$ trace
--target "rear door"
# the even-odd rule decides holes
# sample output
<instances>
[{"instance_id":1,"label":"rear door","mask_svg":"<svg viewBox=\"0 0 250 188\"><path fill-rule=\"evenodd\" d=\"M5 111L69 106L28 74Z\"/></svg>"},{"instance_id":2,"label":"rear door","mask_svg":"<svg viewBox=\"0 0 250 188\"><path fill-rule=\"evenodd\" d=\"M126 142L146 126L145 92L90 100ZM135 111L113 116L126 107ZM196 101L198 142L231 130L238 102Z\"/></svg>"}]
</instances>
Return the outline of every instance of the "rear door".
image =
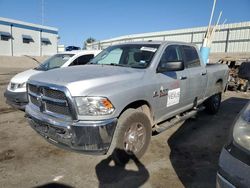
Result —
<instances>
[{"instance_id":1,"label":"rear door","mask_svg":"<svg viewBox=\"0 0 250 188\"><path fill-rule=\"evenodd\" d=\"M169 71L161 73L157 73L157 79L158 89L154 94L154 98L157 98L157 106L156 113L155 113L157 121L159 122L168 118L176 114L177 114L180 109L181 108L186 105L185 97L187 93L188 86L188 82L187 78L188 76L186 70L184 69L185 70L177 71ZM179 61L183 61L183 59L181 51L181 46L179 45L168 45L165 49L163 53L160 61L158 66L160 66L162 60L164 61L170 62Z\"/></svg>"},{"instance_id":2,"label":"rear door","mask_svg":"<svg viewBox=\"0 0 250 188\"><path fill-rule=\"evenodd\" d=\"M206 87L207 79L207 74L205 66L202 65L197 51L195 47L191 46L183 45L182 48L185 65L185 68L188 73L189 77L188 78L189 91L191 91L186 94L187 101L191 104L191 103L195 105L197 101L201 100L204 96Z\"/></svg>"}]
</instances>

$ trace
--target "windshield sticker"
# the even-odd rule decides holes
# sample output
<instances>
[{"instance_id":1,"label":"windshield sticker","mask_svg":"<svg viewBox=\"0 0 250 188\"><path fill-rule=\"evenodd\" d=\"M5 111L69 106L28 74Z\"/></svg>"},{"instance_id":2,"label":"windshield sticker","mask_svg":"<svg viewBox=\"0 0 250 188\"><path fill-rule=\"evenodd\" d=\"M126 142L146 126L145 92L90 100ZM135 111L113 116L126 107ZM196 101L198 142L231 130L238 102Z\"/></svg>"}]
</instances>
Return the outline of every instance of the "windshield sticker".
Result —
<instances>
[{"instance_id":1,"label":"windshield sticker","mask_svg":"<svg viewBox=\"0 0 250 188\"><path fill-rule=\"evenodd\" d=\"M143 51L156 52L157 48L145 47L141 47L140 50Z\"/></svg>"},{"instance_id":2,"label":"windshield sticker","mask_svg":"<svg viewBox=\"0 0 250 188\"><path fill-rule=\"evenodd\" d=\"M169 90L168 92L167 107L168 107L178 104L180 100L180 88L176 88L178 89Z\"/></svg>"}]
</instances>

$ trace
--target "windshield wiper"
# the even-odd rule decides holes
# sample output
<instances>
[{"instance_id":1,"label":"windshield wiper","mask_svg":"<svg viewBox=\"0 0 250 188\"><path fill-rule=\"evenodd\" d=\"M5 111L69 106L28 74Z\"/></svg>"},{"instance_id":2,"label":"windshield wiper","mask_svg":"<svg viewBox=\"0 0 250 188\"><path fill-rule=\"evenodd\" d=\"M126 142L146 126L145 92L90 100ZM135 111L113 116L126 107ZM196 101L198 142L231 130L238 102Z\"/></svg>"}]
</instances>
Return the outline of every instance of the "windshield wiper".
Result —
<instances>
[{"instance_id":1,"label":"windshield wiper","mask_svg":"<svg viewBox=\"0 0 250 188\"><path fill-rule=\"evenodd\" d=\"M129 66L124 64L120 64L110 63L111 64L105 64L107 65L116 66L127 67L131 67Z\"/></svg>"},{"instance_id":2,"label":"windshield wiper","mask_svg":"<svg viewBox=\"0 0 250 188\"><path fill-rule=\"evenodd\" d=\"M141 66L137 65L138 66L134 65L133 67L133 65L129 67L139 69L145 69L146 67L145 66Z\"/></svg>"},{"instance_id":3,"label":"windshield wiper","mask_svg":"<svg viewBox=\"0 0 250 188\"><path fill-rule=\"evenodd\" d=\"M98 63L90 62L87 64L95 65L99 65L104 66L108 65L109 66L115 66L126 67L130 67L130 66L123 64L118 64L114 63L106 64Z\"/></svg>"}]
</instances>

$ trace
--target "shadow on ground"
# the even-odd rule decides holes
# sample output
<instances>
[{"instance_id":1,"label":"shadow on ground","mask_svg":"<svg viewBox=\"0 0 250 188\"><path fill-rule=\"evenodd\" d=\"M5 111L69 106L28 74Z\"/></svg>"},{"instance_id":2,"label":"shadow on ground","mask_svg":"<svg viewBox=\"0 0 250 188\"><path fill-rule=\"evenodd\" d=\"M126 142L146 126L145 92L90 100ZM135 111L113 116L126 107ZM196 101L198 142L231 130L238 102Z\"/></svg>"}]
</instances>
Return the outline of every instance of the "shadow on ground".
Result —
<instances>
[{"instance_id":1,"label":"shadow on ground","mask_svg":"<svg viewBox=\"0 0 250 188\"><path fill-rule=\"evenodd\" d=\"M96 174L99 181L99 188L110 187L117 187L121 188L123 187L136 188L142 186L149 178L149 173L148 171L142 163L137 159L135 155L130 156L130 158L125 160L127 161L123 165L122 163L118 163L114 159L112 155L110 155L110 156L103 160L99 163L96 166ZM126 165L129 161L135 163L133 164L129 164L130 166L135 164L137 170L131 170L126 169Z\"/></svg>"},{"instance_id":2,"label":"shadow on ground","mask_svg":"<svg viewBox=\"0 0 250 188\"><path fill-rule=\"evenodd\" d=\"M217 166L220 153L223 146L226 142L233 122L237 115L247 102L249 100L245 99L232 97L222 102L220 110L217 115L212 116L202 112L198 115L196 119L187 120L173 135L169 138L168 143L171 150L170 157L171 162L175 171L183 185L188 188L195 187L211 188L216 186L216 178Z\"/></svg>"},{"instance_id":3,"label":"shadow on ground","mask_svg":"<svg viewBox=\"0 0 250 188\"><path fill-rule=\"evenodd\" d=\"M35 188L72 188L74 187L70 186L60 183L50 183L46 184L34 187Z\"/></svg>"}]
</instances>

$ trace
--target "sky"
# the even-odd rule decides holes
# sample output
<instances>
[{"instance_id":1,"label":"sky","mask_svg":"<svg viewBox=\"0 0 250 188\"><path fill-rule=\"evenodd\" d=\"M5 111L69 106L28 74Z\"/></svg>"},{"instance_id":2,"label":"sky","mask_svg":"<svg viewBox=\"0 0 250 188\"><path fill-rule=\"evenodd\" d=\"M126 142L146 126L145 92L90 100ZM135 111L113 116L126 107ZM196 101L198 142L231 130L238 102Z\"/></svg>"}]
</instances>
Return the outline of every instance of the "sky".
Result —
<instances>
[{"instance_id":1,"label":"sky","mask_svg":"<svg viewBox=\"0 0 250 188\"><path fill-rule=\"evenodd\" d=\"M213 0L4 0L0 0L0 17L10 18L37 24L42 24L42 1L44 2L44 25L58 28L60 39L59 44L64 44L65 46L72 45L83 47L83 43L87 38L92 37L97 40L101 40L126 35L140 33L161 31L186 28L194 27L207 26L209 21ZM223 11L222 22L227 18L227 23L232 23L246 21L250 21L250 0L217 0L217 4L215 12L215 18L217 18L221 10Z\"/></svg>"}]
</instances>

